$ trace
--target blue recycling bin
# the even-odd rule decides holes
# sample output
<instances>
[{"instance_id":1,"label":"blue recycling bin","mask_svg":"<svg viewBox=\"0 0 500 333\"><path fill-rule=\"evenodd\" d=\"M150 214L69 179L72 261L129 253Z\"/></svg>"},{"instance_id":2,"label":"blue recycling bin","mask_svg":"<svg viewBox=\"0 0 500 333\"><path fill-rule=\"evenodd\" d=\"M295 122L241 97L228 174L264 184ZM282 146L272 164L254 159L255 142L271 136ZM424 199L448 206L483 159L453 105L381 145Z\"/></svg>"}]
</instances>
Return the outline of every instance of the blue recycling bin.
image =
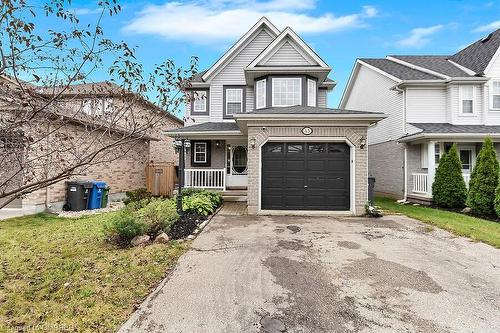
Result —
<instances>
[{"instance_id":1,"label":"blue recycling bin","mask_svg":"<svg viewBox=\"0 0 500 333\"><path fill-rule=\"evenodd\" d=\"M106 187L106 183L101 181L94 181L92 182L93 186L88 201L88 209L97 209L101 208L101 203L103 194Z\"/></svg>"}]
</instances>

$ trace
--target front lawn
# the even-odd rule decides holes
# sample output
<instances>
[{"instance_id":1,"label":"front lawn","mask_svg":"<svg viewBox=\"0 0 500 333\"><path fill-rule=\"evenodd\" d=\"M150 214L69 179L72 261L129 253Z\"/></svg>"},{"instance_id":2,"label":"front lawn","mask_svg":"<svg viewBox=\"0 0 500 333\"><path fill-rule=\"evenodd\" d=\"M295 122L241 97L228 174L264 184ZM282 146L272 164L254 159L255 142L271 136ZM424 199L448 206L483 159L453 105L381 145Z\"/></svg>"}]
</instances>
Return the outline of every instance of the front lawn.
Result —
<instances>
[{"instance_id":1,"label":"front lawn","mask_svg":"<svg viewBox=\"0 0 500 333\"><path fill-rule=\"evenodd\" d=\"M376 205L386 211L394 213L400 213L419 220L423 222L431 224L449 231L457 235L468 237L474 240L484 242L500 249L500 223L495 222L462 214L454 212L438 209L422 206L417 206L410 204L400 204L392 199L378 197L375 201Z\"/></svg>"},{"instance_id":2,"label":"front lawn","mask_svg":"<svg viewBox=\"0 0 500 333\"><path fill-rule=\"evenodd\" d=\"M117 212L72 219L67 219L42 214L0 221L0 332L39 332L114 332L128 317L135 307L161 280L187 247L173 242L133 248L119 248L106 242L102 230L102 224Z\"/></svg>"}]
</instances>

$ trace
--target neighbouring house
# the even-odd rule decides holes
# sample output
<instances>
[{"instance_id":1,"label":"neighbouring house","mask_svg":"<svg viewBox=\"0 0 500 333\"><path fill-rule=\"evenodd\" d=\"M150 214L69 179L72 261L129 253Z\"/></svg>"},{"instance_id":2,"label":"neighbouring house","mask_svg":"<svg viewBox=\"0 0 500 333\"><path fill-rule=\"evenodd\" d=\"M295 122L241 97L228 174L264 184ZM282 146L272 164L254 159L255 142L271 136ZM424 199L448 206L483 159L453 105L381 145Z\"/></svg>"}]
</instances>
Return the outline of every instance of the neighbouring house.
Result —
<instances>
[{"instance_id":1,"label":"neighbouring house","mask_svg":"<svg viewBox=\"0 0 500 333\"><path fill-rule=\"evenodd\" d=\"M430 202L432 195L432 186L440 157L453 143L457 144L462 164L464 181L468 184L482 142L486 136L492 137L498 152L500 149L500 29L490 34L452 55L395 55L380 59L366 58L357 59L340 103L340 108L358 108L363 110L384 112L388 117L369 129L369 171L376 179L376 189L379 194L422 202Z\"/></svg>"},{"instance_id":2,"label":"neighbouring house","mask_svg":"<svg viewBox=\"0 0 500 333\"><path fill-rule=\"evenodd\" d=\"M69 179L92 179L104 181L110 186L110 199L118 199L124 196L125 191L146 187L146 163L151 162L157 163L166 162L173 162L177 165L177 158L173 146L173 139L165 134L165 130L183 127L183 121L141 97L125 91L116 85L106 82L89 84L76 84L63 91L54 104L50 115L33 120L28 128L20 129L20 138L0 138L1 149L16 149L16 142L29 135L36 138L37 132L43 133L39 147L67 142L68 149L58 151L53 158L61 161L48 163L49 169L39 165L37 171L25 170L17 178L18 184L23 184L23 177L34 177L41 172L54 173L60 163L84 153L86 149L90 150L91 145L99 145L129 136L127 144L110 153L117 155L95 159L100 162L81 169ZM11 202L7 208L20 208L29 213L42 211L47 209L60 210L65 201L66 185L64 180L28 194ZM15 115L18 106L11 105L2 98L2 117L9 113ZM37 88L39 93L49 97L60 93L59 88L51 89L43 89ZM31 152L16 152L16 160L34 158ZM134 128L148 122L154 126L130 135ZM135 118L133 125L130 125L130 116ZM55 133L44 135L51 130Z\"/></svg>"},{"instance_id":3,"label":"neighbouring house","mask_svg":"<svg viewBox=\"0 0 500 333\"><path fill-rule=\"evenodd\" d=\"M367 128L383 118L384 114L327 108L327 94L335 87L335 82L328 78L331 68L289 27L279 30L264 16L246 33L210 68L196 76L190 87L193 98L187 108L184 128L168 132L171 136L190 140L191 146L187 155L183 186L220 189L229 199L246 200L249 214L293 213L332 212L347 214L362 214L367 200L368 157L366 144Z\"/></svg>"}]
</instances>

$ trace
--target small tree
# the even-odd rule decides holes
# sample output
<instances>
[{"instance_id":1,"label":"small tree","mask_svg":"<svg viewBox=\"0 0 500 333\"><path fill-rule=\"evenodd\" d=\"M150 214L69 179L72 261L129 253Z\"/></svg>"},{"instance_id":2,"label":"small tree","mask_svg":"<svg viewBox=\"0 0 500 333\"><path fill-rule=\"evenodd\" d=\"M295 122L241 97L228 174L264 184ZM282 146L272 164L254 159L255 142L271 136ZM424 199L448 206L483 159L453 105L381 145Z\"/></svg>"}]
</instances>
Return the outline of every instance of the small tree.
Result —
<instances>
[{"instance_id":1,"label":"small tree","mask_svg":"<svg viewBox=\"0 0 500 333\"><path fill-rule=\"evenodd\" d=\"M467 189L462 174L462 167L459 155L455 143L447 154L446 152L440 160L439 166L438 166L434 182L432 186L433 200L438 206L454 208L460 208L464 206L467 196Z\"/></svg>"},{"instance_id":2,"label":"small tree","mask_svg":"<svg viewBox=\"0 0 500 333\"><path fill-rule=\"evenodd\" d=\"M490 138L486 138L477 159L476 164L471 175L469 190L467 201L467 205L471 208L474 213L482 215L489 215L495 213L494 204L495 192L498 185L499 169L499 162L498 162L492 140Z\"/></svg>"}]
</instances>

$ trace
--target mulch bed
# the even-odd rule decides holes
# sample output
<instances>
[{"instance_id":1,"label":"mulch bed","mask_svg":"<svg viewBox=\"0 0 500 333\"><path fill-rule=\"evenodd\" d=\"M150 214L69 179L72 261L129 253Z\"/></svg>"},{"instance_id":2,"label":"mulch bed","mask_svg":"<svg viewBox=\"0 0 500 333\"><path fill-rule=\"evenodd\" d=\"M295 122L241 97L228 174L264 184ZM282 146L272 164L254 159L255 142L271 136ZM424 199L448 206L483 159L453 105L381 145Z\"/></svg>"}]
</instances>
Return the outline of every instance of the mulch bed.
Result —
<instances>
[{"instance_id":1,"label":"mulch bed","mask_svg":"<svg viewBox=\"0 0 500 333\"><path fill-rule=\"evenodd\" d=\"M172 226L168 234L171 239L181 239L191 235L198 226L200 224L207 218L195 212L188 212L183 214L183 216L176 222Z\"/></svg>"}]
</instances>

